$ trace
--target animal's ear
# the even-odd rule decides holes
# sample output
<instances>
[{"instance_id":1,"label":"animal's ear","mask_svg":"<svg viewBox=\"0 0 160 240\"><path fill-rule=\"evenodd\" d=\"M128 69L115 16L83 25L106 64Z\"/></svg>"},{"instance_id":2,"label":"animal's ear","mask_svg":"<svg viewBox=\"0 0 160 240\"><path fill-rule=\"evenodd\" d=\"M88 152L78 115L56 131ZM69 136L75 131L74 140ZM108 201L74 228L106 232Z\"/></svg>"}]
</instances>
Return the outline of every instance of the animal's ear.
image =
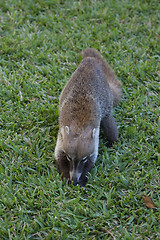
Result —
<instances>
[{"instance_id":1,"label":"animal's ear","mask_svg":"<svg viewBox=\"0 0 160 240\"><path fill-rule=\"evenodd\" d=\"M65 126L65 131L69 136L70 130L71 129L67 126Z\"/></svg>"},{"instance_id":2,"label":"animal's ear","mask_svg":"<svg viewBox=\"0 0 160 240\"><path fill-rule=\"evenodd\" d=\"M69 135L70 131L70 128L67 126L63 127L60 129L60 131L61 137L64 138L65 134Z\"/></svg>"},{"instance_id":3,"label":"animal's ear","mask_svg":"<svg viewBox=\"0 0 160 240\"><path fill-rule=\"evenodd\" d=\"M62 139L64 136L64 128L62 127L59 132L60 132L60 135Z\"/></svg>"},{"instance_id":4,"label":"animal's ear","mask_svg":"<svg viewBox=\"0 0 160 240\"><path fill-rule=\"evenodd\" d=\"M94 127L91 131L91 138L95 138L97 131L96 127L95 129Z\"/></svg>"}]
</instances>

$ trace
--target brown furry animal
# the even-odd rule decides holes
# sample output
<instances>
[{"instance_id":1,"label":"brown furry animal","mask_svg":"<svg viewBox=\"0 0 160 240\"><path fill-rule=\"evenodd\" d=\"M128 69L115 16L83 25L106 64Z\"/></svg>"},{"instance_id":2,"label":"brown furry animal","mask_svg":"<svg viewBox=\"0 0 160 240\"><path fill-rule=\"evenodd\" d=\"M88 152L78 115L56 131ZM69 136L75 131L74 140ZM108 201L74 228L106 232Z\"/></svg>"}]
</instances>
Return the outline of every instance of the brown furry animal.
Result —
<instances>
[{"instance_id":1,"label":"brown furry animal","mask_svg":"<svg viewBox=\"0 0 160 240\"><path fill-rule=\"evenodd\" d=\"M87 181L87 175L96 161L98 153L99 138L100 124L106 137L111 144L118 139L118 130L112 113L112 109L119 101L121 97L121 85L114 73L109 66L104 60L102 56L94 49L88 48L82 52L82 57L84 58L64 88L60 96L59 130L57 142L55 150L55 155L61 175L74 183L74 185L79 184L83 187Z\"/></svg>"}]
</instances>

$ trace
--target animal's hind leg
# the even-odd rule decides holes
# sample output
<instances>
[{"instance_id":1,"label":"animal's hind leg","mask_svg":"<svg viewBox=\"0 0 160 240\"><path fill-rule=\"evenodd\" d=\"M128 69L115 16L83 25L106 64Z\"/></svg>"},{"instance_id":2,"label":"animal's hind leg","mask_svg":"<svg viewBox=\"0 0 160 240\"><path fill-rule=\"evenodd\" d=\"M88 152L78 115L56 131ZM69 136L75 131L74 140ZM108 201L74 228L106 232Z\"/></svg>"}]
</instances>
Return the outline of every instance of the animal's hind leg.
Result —
<instances>
[{"instance_id":1,"label":"animal's hind leg","mask_svg":"<svg viewBox=\"0 0 160 240\"><path fill-rule=\"evenodd\" d=\"M116 141L118 140L118 131L116 123L114 117L111 115L108 116L103 118L101 122L101 126L103 130L106 137L110 144L111 145Z\"/></svg>"}]
</instances>

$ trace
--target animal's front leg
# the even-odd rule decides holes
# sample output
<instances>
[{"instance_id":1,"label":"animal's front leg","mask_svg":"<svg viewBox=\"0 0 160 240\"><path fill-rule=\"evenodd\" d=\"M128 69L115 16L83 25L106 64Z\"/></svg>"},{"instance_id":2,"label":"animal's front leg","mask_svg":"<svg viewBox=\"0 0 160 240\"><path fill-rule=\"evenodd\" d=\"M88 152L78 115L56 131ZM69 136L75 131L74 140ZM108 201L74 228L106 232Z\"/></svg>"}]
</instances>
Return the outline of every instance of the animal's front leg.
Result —
<instances>
[{"instance_id":1,"label":"animal's front leg","mask_svg":"<svg viewBox=\"0 0 160 240\"><path fill-rule=\"evenodd\" d=\"M80 187L81 186L85 186L87 182L88 178L88 174L91 170L94 165L94 163L91 159L87 159L89 160L85 163L82 174L79 180Z\"/></svg>"},{"instance_id":2,"label":"animal's front leg","mask_svg":"<svg viewBox=\"0 0 160 240\"><path fill-rule=\"evenodd\" d=\"M62 137L59 131L57 141L55 149L55 158L57 162L60 174L62 174L62 178L65 178L69 180L70 177L69 172L69 163L67 159L66 155L62 149L63 149L62 144Z\"/></svg>"},{"instance_id":3,"label":"animal's front leg","mask_svg":"<svg viewBox=\"0 0 160 240\"><path fill-rule=\"evenodd\" d=\"M60 173L62 174L62 178L66 178L68 181L70 177L69 172L69 162L66 157L65 153L62 151L60 152L59 152L57 161Z\"/></svg>"}]
</instances>

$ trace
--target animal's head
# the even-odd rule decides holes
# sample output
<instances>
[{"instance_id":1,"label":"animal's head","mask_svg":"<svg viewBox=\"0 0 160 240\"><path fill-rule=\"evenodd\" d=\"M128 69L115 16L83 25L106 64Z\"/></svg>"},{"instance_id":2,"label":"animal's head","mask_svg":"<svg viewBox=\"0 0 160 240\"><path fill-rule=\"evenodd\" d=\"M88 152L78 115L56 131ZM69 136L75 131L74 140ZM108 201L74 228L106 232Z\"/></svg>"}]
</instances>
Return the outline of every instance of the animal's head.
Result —
<instances>
[{"instance_id":1,"label":"animal's head","mask_svg":"<svg viewBox=\"0 0 160 240\"><path fill-rule=\"evenodd\" d=\"M82 175L82 173L87 174L90 169L90 166L93 165L97 157L98 152L99 134L99 128L94 128L88 127L78 133L77 132L74 128L68 126L64 126L60 130L62 141L63 146L62 147L64 152L65 152L67 159L69 162L69 168L70 180L74 182L72 183L75 185L79 183L79 180Z\"/></svg>"}]
</instances>

